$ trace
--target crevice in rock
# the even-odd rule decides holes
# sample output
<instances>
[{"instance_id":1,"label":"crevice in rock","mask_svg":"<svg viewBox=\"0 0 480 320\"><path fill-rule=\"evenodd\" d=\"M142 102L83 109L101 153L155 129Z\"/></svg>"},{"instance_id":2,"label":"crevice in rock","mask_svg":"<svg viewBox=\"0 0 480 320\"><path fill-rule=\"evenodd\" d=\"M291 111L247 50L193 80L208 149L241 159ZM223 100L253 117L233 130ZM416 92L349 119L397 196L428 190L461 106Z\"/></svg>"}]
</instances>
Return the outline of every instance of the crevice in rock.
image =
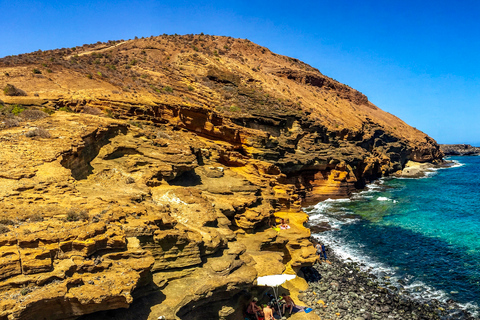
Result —
<instances>
[{"instance_id":1,"label":"crevice in rock","mask_svg":"<svg viewBox=\"0 0 480 320\"><path fill-rule=\"evenodd\" d=\"M77 150L70 150L62 155L61 165L68 169L70 169L73 177L77 180L81 180L85 179L93 172L93 168L90 163L98 154L101 148L110 142L110 139L120 134L126 134L127 130L128 130L126 126L111 126L102 131L97 130L83 137L83 146L79 146Z\"/></svg>"}]
</instances>

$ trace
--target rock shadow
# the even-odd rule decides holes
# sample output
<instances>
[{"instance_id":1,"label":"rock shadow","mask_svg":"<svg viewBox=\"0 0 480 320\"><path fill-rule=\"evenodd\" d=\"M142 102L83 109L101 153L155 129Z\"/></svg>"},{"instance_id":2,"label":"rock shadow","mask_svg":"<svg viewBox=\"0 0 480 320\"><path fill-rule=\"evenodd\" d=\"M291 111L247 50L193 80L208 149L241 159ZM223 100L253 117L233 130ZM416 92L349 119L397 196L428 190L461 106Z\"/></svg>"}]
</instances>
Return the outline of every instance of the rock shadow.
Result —
<instances>
[{"instance_id":1,"label":"rock shadow","mask_svg":"<svg viewBox=\"0 0 480 320\"><path fill-rule=\"evenodd\" d=\"M151 308L156 305L162 304L166 297L157 287L156 291L145 296L135 299L128 309L123 308L111 310L101 311L90 314L84 315L76 320L147 320L151 312Z\"/></svg>"},{"instance_id":2,"label":"rock shadow","mask_svg":"<svg viewBox=\"0 0 480 320\"><path fill-rule=\"evenodd\" d=\"M185 172L179 176L172 180L168 181L170 185L186 187L190 187L197 186L202 184L202 180L200 176L193 170L192 170Z\"/></svg>"}]
</instances>

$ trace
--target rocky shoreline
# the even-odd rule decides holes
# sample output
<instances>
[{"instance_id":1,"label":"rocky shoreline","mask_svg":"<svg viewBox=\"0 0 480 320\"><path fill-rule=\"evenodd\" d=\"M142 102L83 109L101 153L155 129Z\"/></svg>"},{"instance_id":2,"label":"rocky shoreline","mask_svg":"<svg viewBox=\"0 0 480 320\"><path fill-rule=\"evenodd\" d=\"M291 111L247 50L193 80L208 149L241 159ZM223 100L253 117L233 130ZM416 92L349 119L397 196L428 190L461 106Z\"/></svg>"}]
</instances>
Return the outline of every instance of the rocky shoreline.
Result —
<instances>
[{"instance_id":1,"label":"rocky shoreline","mask_svg":"<svg viewBox=\"0 0 480 320\"><path fill-rule=\"evenodd\" d=\"M333 318L349 320L394 319L408 320L413 319L469 320L478 318L463 309L452 300L441 302L435 299L422 301L415 299L402 290L388 284L388 279L379 279L374 275L361 270L361 265L355 262L344 262L330 251L329 256L329 263L315 263L314 267L301 268L309 285L308 289L300 292L298 298L323 319Z\"/></svg>"}]
</instances>

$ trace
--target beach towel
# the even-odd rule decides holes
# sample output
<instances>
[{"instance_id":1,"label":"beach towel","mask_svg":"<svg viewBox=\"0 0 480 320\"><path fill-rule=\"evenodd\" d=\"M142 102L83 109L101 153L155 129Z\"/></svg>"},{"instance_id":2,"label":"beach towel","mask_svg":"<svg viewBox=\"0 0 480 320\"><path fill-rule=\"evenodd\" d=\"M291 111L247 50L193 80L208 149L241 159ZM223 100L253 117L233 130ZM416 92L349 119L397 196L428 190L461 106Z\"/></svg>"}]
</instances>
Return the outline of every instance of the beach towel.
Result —
<instances>
[{"instance_id":1,"label":"beach towel","mask_svg":"<svg viewBox=\"0 0 480 320\"><path fill-rule=\"evenodd\" d=\"M303 312L308 313L312 311L312 308L311 308L304 306L295 305L292 310L292 313Z\"/></svg>"}]
</instances>

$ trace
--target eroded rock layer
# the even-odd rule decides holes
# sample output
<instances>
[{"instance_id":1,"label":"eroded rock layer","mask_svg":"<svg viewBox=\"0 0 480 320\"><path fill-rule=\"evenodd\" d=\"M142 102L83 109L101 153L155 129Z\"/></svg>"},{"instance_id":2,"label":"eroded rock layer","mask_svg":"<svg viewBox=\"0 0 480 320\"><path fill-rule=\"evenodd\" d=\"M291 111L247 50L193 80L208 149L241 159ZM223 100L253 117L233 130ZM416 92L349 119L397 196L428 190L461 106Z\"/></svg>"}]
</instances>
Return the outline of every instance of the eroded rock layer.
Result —
<instances>
[{"instance_id":1,"label":"eroded rock layer","mask_svg":"<svg viewBox=\"0 0 480 320\"><path fill-rule=\"evenodd\" d=\"M256 277L273 273L293 272L316 261L315 250L309 241L310 231L302 226L308 217L299 211L301 205L328 198L347 196L373 179L402 170L407 161L424 162L440 161L443 155L435 141L375 106L361 93L323 75L317 70L297 60L275 54L246 40L199 35L195 36L164 36L41 52L0 59L1 112L0 151L0 319L73 319L87 314L89 319L102 318L102 311L130 307L133 301L143 301L123 313L126 320L140 315L151 320L163 315L168 318L195 319L219 318L234 319L241 316L242 292L254 285ZM279 232L271 228L276 216L290 219L291 229Z\"/></svg>"}]
</instances>

